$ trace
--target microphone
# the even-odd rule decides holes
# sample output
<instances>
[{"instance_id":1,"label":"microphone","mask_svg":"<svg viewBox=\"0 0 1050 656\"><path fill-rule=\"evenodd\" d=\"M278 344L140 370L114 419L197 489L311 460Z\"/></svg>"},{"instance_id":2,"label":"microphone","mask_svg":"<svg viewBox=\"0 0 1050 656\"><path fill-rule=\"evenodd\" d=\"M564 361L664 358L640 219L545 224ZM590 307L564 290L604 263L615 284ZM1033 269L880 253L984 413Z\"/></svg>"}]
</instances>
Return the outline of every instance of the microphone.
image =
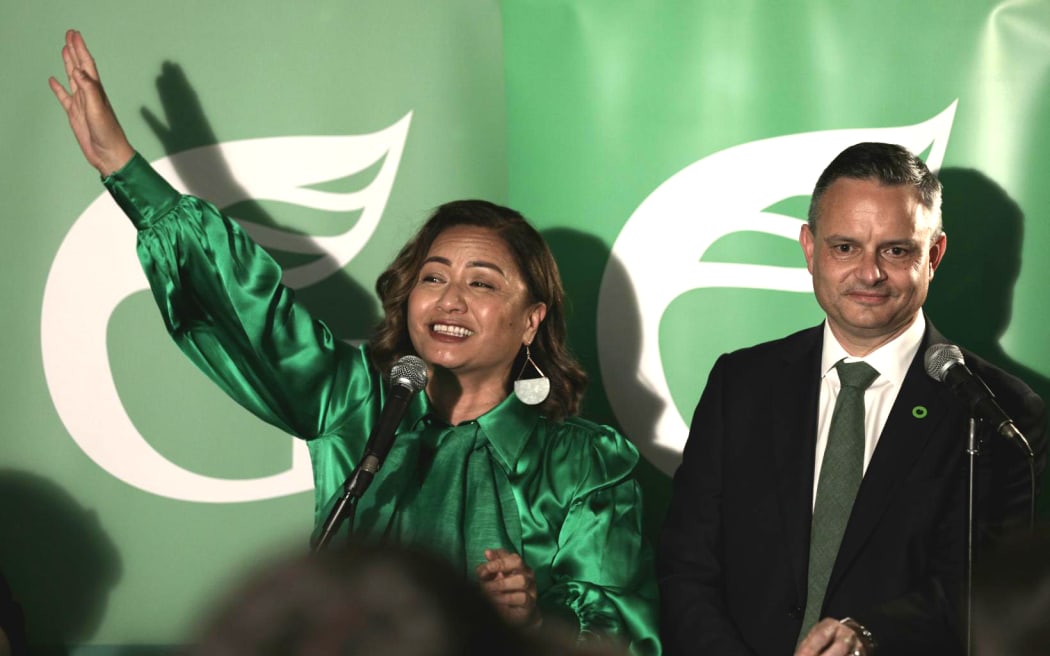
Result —
<instances>
[{"instance_id":1,"label":"microphone","mask_svg":"<svg viewBox=\"0 0 1050 656\"><path fill-rule=\"evenodd\" d=\"M414 395L425 387L427 380L426 365L420 357L407 355L397 361L392 368L389 376L391 390L381 414L370 435L361 467L374 473L381 465L393 443L396 430L407 409L409 402Z\"/></svg>"},{"instance_id":2,"label":"microphone","mask_svg":"<svg viewBox=\"0 0 1050 656\"><path fill-rule=\"evenodd\" d=\"M426 365L422 359L413 355L406 355L399 359L392 368L389 377L391 389L380 416L372 430L361 462L354 474L346 484L347 492L357 498L361 496L382 464L391 448L396 435L396 430L405 414L412 397L426 386L427 378Z\"/></svg>"},{"instance_id":3,"label":"microphone","mask_svg":"<svg viewBox=\"0 0 1050 656\"><path fill-rule=\"evenodd\" d=\"M408 355L398 360L392 368L389 376L391 390L379 418L370 434L362 460L343 484L343 494L332 507L320 531L310 538L313 551L318 552L325 548L344 519L349 519L351 527L356 507L356 502L368 488L393 444L396 430L406 412L411 398L426 386L427 372L425 363L418 356Z\"/></svg>"},{"instance_id":4,"label":"microphone","mask_svg":"<svg viewBox=\"0 0 1050 656\"><path fill-rule=\"evenodd\" d=\"M1008 439L1016 440L1031 453L1028 442L1009 416L1004 412L997 402L994 395L981 378L972 372L965 364L961 350L955 344L932 344L927 350L924 357L925 369L929 376L938 381L947 383L956 395L967 401L975 413L993 426L998 434Z\"/></svg>"}]
</instances>

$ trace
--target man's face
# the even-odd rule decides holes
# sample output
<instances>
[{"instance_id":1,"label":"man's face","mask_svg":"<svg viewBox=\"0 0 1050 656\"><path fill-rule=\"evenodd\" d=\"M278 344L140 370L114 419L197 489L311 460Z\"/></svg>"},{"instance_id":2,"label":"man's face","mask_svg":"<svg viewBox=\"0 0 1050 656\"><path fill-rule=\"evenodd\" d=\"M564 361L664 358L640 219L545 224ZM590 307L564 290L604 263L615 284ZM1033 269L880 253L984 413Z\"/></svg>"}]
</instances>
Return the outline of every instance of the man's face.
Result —
<instances>
[{"instance_id":1,"label":"man's face","mask_svg":"<svg viewBox=\"0 0 1050 656\"><path fill-rule=\"evenodd\" d=\"M873 179L839 178L829 187L819 202L815 233L803 225L800 237L817 300L827 315L830 329L847 351L858 356L866 354L897 336L910 326L926 299L929 283L945 251L946 239L944 234L932 241L933 222L929 212L920 204L918 193L912 186L886 186Z\"/></svg>"}]
</instances>

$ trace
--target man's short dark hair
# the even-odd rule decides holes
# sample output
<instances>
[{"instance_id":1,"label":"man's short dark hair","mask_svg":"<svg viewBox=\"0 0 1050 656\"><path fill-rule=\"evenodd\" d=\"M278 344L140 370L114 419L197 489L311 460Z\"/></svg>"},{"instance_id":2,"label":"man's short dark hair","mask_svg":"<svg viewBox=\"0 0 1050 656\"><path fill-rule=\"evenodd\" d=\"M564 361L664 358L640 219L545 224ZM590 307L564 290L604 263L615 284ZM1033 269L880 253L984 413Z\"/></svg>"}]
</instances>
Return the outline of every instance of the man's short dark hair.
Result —
<instances>
[{"instance_id":1,"label":"man's short dark hair","mask_svg":"<svg viewBox=\"0 0 1050 656\"><path fill-rule=\"evenodd\" d=\"M810 230L815 232L819 201L830 186L839 178L873 179L884 185L894 186L905 185L914 187L918 194L921 205L930 212L934 228L930 238L937 239L943 231L941 216L942 184L921 159L900 145L874 142L865 142L853 145L841 152L825 169L814 187L808 212L808 223Z\"/></svg>"}]
</instances>

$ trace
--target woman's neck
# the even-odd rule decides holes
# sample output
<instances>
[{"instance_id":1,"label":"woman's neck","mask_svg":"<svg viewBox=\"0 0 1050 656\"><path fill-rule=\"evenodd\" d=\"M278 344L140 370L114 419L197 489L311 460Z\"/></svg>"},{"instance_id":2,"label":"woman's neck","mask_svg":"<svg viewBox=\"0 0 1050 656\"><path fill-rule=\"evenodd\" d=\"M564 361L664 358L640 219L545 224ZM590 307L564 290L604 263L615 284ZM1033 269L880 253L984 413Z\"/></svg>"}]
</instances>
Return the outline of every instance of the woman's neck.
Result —
<instances>
[{"instance_id":1,"label":"woman's neck","mask_svg":"<svg viewBox=\"0 0 1050 656\"><path fill-rule=\"evenodd\" d=\"M486 413L504 400L508 394L503 381L490 379L481 382L458 376L446 369L435 368L426 389L429 400L436 413L453 425L472 420Z\"/></svg>"}]
</instances>

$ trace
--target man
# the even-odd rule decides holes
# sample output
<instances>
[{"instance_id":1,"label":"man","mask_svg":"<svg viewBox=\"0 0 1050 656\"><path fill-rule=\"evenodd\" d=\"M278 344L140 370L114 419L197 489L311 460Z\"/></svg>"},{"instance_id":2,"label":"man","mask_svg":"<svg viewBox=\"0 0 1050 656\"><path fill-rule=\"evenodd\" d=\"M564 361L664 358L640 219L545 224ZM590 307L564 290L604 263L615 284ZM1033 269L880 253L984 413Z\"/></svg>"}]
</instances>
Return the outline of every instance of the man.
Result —
<instances>
[{"instance_id":1,"label":"man","mask_svg":"<svg viewBox=\"0 0 1050 656\"><path fill-rule=\"evenodd\" d=\"M941 184L920 159L897 145L866 143L847 148L830 164L817 182L800 239L817 300L828 317L823 325L719 358L695 413L681 465L674 478L672 499L661 542L662 636L667 654L855 656L962 653L964 632L961 612L966 565L968 404L925 373L923 359L929 345L946 342L921 312L931 280L947 248L940 218ZM977 508L981 535L1025 522L1029 506L1028 458L1019 447L983 426ZM1041 471L1046 422L1043 402L1023 383L964 350L966 365L986 382L1037 452L1036 471Z\"/></svg>"}]
</instances>

